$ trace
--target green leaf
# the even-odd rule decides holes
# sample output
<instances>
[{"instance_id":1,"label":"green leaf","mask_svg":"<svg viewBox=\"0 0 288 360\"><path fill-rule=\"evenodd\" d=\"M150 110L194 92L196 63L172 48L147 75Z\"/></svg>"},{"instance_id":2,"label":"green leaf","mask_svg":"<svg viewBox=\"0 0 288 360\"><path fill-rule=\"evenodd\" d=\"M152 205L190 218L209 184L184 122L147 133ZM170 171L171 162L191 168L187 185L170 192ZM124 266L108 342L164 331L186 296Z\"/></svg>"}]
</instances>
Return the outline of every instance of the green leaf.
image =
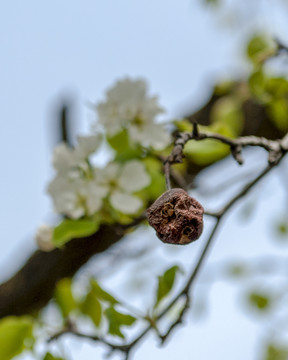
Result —
<instances>
[{"instance_id":1,"label":"green leaf","mask_svg":"<svg viewBox=\"0 0 288 360\"><path fill-rule=\"evenodd\" d=\"M270 96L266 92L266 87L265 89L266 83L266 78L264 73L261 69L252 73L248 80L248 82L251 93L261 101L264 102L270 100Z\"/></svg>"},{"instance_id":2,"label":"green leaf","mask_svg":"<svg viewBox=\"0 0 288 360\"><path fill-rule=\"evenodd\" d=\"M268 38L265 35L261 34L256 34L249 42L247 48L247 54L249 59L255 64L262 64L265 60L274 55L275 55L276 51L276 47L274 43Z\"/></svg>"},{"instance_id":3,"label":"green leaf","mask_svg":"<svg viewBox=\"0 0 288 360\"><path fill-rule=\"evenodd\" d=\"M90 235L94 233L98 230L99 226L99 221L85 220L77 220L65 219L54 229L53 238L53 244L57 247L61 247L66 243L73 238L79 238Z\"/></svg>"},{"instance_id":4,"label":"green leaf","mask_svg":"<svg viewBox=\"0 0 288 360\"><path fill-rule=\"evenodd\" d=\"M274 97L278 98L287 96L288 90L288 80L282 77L267 77L266 80L265 87L266 91Z\"/></svg>"},{"instance_id":5,"label":"green leaf","mask_svg":"<svg viewBox=\"0 0 288 360\"><path fill-rule=\"evenodd\" d=\"M180 270L179 266L175 265L173 266L167 270L165 272L163 275L158 277L158 286L156 298L156 302L154 307L156 308L163 299L169 294L173 287L175 281L176 273L180 271Z\"/></svg>"},{"instance_id":6,"label":"green leaf","mask_svg":"<svg viewBox=\"0 0 288 360\"><path fill-rule=\"evenodd\" d=\"M136 320L136 318L130 315L123 314L117 311L112 307L110 307L105 310L105 314L108 320L109 324L109 326L108 333L112 335L117 336L124 339L125 337L121 330L122 325L123 326L129 326L133 325Z\"/></svg>"},{"instance_id":7,"label":"green leaf","mask_svg":"<svg viewBox=\"0 0 288 360\"><path fill-rule=\"evenodd\" d=\"M141 214L143 210L141 209L136 213L132 215L126 214L123 213L117 210L110 204L109 203L108 212L109 210L109 215L113 221L111 222L116 223L114 222L125 225L129 224L133 221L136 216Z\"/></svg>"},{"instance_id":8,"label":"green leaf","mask_svg":"<svg viewBox=\"0 0 288 360\"><path fill-rule=\"evenodd\" d=\"M33 345L34 341L33 332L33 319L27 316L19 317L10 316L12 317L7 317L0 320L0 360L8 360L19 354L26 349L31 349Z\"/></svg>"},{"instance_id":9,"label":"green leaf","mask_svg":"<svg viewBox=\"0 0 288 360\"><path fill-rule=\"evenodd\" d=\"M211 139L206 139L202 141L191 140L187 142L184 148L183 152L185 156L196 164L202 166L208 165L220 160L230 154L230 148L228 145L224 144L217 140ZM234 138L235 136L229 127L229 126L219 123L215 123L210 126L199 126L199 130L204 133L217 133L229 137Z\"/></svg>"},{"instance_id":10,"label":"green leaf","mask_svg":"<svg viewBox=\"0 0 288 360\"><path fill-rule=\"evenodd\" d=\"M120 132L112 137L107 137L107 140L109 144L117 153L115 160L121 162L126 161L130 159L137 158L141 155L142 152L141 147L135 145L131 143L128 133L126 129L125 129Z\"/></svg>"},{"instance_id":11,"label":"green leaf","mask_svg":"<svg viewBox=\"0 0 288 360\"><path fill-rule=\"evenodd\" d=\"M285 212L282 216L280 215L277 216L277 219L273 225L273 229L275 233L276 237L272 237L272 239L277 241L280 243L287 245L288 239L288 214L286 213Z\"/></svg>"},{"instance_id":12,"label":"green leaf","mask_svg":"<svg viewBox=\"0 0 288 360\"><path fill-rule=\"evenodd\" d=\"M151 178L151 182L149 186L144 189L144 190L136 193L136 195L140 197L143 201L147 201L152 199L154 200L155 199L161 194L165 191L165 179L163 171L163 163L156 159L151 157L146 157L143 161L149 174Z\"/></svg>"},{"instance_id":13,"label":"green leaf","mask_svg":"<svg viewBox=\"0 0 288 360\"><path fill-rule=\"evenodd\" d=\"M119 304L119 301L115 299L112 295L102 289L95 279L91 279L91 282L92 290L96 297L101 300L109 303L112 305Z\"/></svg>"},{"instance_id":14,"label":"green leaf","mask_svg":"<svg viewBox=\"0 0 288 360\"><path fill-rule=\"evenodd\" d=\"M218 6L219 6L221 1L219 0L204 0L204 1L207 5Z\"/></svg>"},{"instance_id":15,"label":"green leaf","mask_svg":"<svg viewBox=\"0 0 288 360\"><path fill-rule=\"evenodd\" d=\"M54 298L61 311L64 318L66 318L77 306L76 300L74 298L71 287L72 281L70 278L64 278L58 282L57 286L55 290Z\"/></svg>"},{"instance_id":16,"label":"green leaf","mask_svg":"<svg viewBox=\"0 0 288 360\"><path fill-rule=\"evenodd\" d=\"M274 99L270 102L267 108L268 113L270 116L272 120L279 130L284 131L282 132L287 132L288 128L288 102L286 98L287 97L281 97L283 98Z\"/></svg>"},{"instance_id":17,"label":"green leaf","mask_svg":"<svg viewBox=\"0 0 288 360\"><path fill-rule=\"evenodd\" d=\"M248 300L251 306L261 311L265 311L269 309L271 306L271 297L269 294L261 292L251 292L248 296Z\"/></svg>"},{"instance_id":18,"label":"green leaf","mask_svg":"<svg viewBox=\"0 0 288 360\"><path fill-rule=\"evenodd\" d=\"M199 142L194 141L190 141L185 145L183 153L188 158L198 165L203 166L211 164L226 157L230 153L230 149L228 145L219 142L219 141L211 139L207 139Z\"/></svg>"},{"instance_id":19,"label":"green leaf","mask_svg":"<svg viewBox=\"0 0 288 360\"><path fill-rule=\"evenodd\" d=\"M278 236L279 234L282 238L283 237L287 238L288 230L288 222L286 221L282 221L277 224L277 230Z\"/></svg>"},{"instance_id":20,"label":"green leaf","mask_svg":"<svg viewBox=\"0 0 288 360\"><path fill-rule=\"evenodd\" d=\"M92 291L87 294L87 295L84 301L81 306L82 313L90 317L96 327L99 327L100 323L101 323L102 313L101 305L96 295L93 291Z\"/></svg>"},{"instance_id":21,"label":"green leaf","mask_svg":"<svg viewBox=\"0 0 288 360\"><path fill-rule=\"evenodd\" d=\"M129 151L131 148L130 142L127 130L125 129L111 137L108 136L107 139L108 142L111 147L117 152L122 152Z\"/></svg>"},{"instance_id":22,"label":"green leaf","mask_svg":"<svg viewBox=\"0 0 288 360\"><path fill-rule=\"evenodd\" d=\"M50 352L47 352L43 359L44 360L66 360L63 358L53 356Z\"/></svg>"},{"instance_id":23,"label":"green leaf","mask_svg":"<svg viewBox=\"0 0 288 360\"><path fill-rule=\"evenodd\" d=\"M266 349L265 360L287 360L288 356L288 348L283 346L281 346L274 344L268 344L267 348Z\"/></svg>"},{"instance_id":24,"label":"green leaf","mask_svg":"<svg viewBox=\"0 0 288 360\"><path fill-rule=\"evenodd\" d=\"M191 122L186 119L181 119L183 120L178 120L174 121L174 124L180 132L192 132L193 127L192 126Z\"/></svg>"},{"instance_id":25,"label":"green leaf","mask_svg":"<svg viewBox=\"0 0 288 360\"><path fill-rule=\"evenodd\" d=\"M235 88L236 82L232 80L226 80L228 81L223 81L217 84L215 84L214 89L214 93L215 95L219 95L219 97L227 95L233 93L233 91Z\"/></svg>"},{"instance_id":26,"label":"green leaf","mask_svg":"<svg viewBox=\"0 0 288 360\"><path fill-rule=\"evenodd\" d=\"M242 278L248 275L248 270L246 266L242 264L232 264L227 267L227 272L228 276L235 278Z\"/></svg>"},{"instance_id":27,"label":"green leaf","mask_svg":"<svg viewBox=\"0 0 288 360\"><path fill-rule=\"evenodd\" d=\"M231 96L225 96L216 101L212 109L210 117L211 117L211 122L219 125L229 129L232 135L236 137L241 134L244 124L244 118L243 113L241 108L241 104L238 99L236 99Z\"/></svg>"}]
</instances>

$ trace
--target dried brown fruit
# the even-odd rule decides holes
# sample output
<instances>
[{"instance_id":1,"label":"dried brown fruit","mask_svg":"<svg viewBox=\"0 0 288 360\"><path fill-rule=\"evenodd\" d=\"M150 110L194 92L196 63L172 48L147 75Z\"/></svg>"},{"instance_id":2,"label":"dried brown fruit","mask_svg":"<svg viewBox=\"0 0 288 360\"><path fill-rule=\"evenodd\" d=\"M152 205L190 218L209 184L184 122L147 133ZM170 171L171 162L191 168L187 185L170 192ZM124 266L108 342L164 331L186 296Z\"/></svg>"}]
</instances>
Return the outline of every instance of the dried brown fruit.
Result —
<instances>
[{"instance_id":1,"label":"dried brown fruit","mask_svg":"<svg viewBox=\"0 0 288 360\"><path fill-rule=\"evenodd\" d=\"M185 245L198 239L202 233L203 227L203 216L204 210L201 204L193 198L189 196L187 192L180 188L176 188L167 191L158 198L147 210L147 216L149 224L156 230L157 235L161 241L167 243Z\"/></svg>"}]
</instances>

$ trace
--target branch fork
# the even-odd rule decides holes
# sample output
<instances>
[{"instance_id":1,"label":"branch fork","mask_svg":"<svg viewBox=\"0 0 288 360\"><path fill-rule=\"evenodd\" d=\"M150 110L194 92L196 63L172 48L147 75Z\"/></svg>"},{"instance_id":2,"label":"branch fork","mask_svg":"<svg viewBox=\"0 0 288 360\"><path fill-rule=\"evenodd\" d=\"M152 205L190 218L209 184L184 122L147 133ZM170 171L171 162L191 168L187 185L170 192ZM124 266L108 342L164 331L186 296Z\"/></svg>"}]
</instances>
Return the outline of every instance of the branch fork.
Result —
<instances>
[{"instance_id":1,"label":"branch fork","mask_svg":"<svg viewBox=\"0 0 288 360\"><path fill-rule=\"evenodd\" d=\"M282 156L286 154L288 150L288 133L282 139L274 140L270 140L262 137L250 136L245 136L234 139L215 133L200 133L197 122L194 122L192 132L182 132L178 133L171 153L164 161L164 170L167 190L171 189L170 175L171 171L171 165L178 163L182 163L184 156L183 151L187 142L191 140L200 141L206 139L212 139L217 140L229 146L230 146L231 155L240 166L245 162L242 156L242 151L244 147L251 146L263 147L268 153L268 163L272 166L276 165L282 157Z\"/></svg>"}]
</instances>

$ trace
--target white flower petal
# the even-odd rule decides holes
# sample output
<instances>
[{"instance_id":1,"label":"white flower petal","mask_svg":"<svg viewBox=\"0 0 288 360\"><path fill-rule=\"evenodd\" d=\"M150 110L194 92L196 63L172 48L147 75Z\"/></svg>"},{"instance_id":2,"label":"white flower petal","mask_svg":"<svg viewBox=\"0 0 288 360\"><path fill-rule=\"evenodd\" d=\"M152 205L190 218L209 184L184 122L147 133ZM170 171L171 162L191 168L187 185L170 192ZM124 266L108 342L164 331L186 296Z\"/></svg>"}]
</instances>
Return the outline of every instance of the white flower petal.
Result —
<instances>
[{"instance_id":1,"label":"white flower petal","mask_svg":"<svg viewBox=\"0 0 288 360\"><path fill-rule=\"evenodd\" d=\"M51 227L47 225L41 225L37 230L35 238L37 244L40 250L47 252L48 252L54 249L55 247L52 241L54 229Z\"/></svg>"},{"instance_id":2,"label":"white flower petal","mask_svg":"<svg viewBox=\"0 0 288 360\"><path fill-rule=\"evenodd\" d=\"M83 160L81 159L85 159L90 156L89 155L93 153L98 149L100 145L102 140L102 136L99 134L95 134L97 135L83 136L77 136L78 144L77 148L75 150L76 155L78 159Z\"/></svg>"},{"instance_id":3,"label":"white flower petal","mask_svg":"<svg viewBox=\"0 0 288 360\"><path fill-rule=\"evenodd\" d=\"M74 219L77 219L85 215L85 207L84 200L83 202L80 196L75 192L70 191L70 192L67 191L62 193L58 196L53 199L54 204L54 208L56 212L67 216Z\"/></svg>"},{"instance_id":4,"label":"white flower petal","mask_svg":"<svg viewBox=\"0 0 288 360\"><path fill-rule=\"evenodd\" d=\"M53 153L53 161L52 159L53 167L60 173L66 172L69 168L70 168L76 165L77 161L76 162L75 155L73 149L69 148L65 143L62 143L55 147Z\"/></svg>"},{"instance_id":5,"label":"white flower petal","mask_svg":"<svg viewBox=\"0 0 288 360\"><path fill-rule=\"evenodd\" d=\"M109 163L105 168L96 170L95 172L95 176L98 182L100 182L106 184L117 179L119 176L120 171L121 167L118 163Z\"/></svg>"},{"instance_id":6,"label":"white flower petal","mask_svg":"<svg viewBox=\"0 0 288 360\"><path fill-rule=\"evenodd\" d=\"M169 145L171 144L171 137L169 133L165 129L164 125L160 124L152 124L146 127L146 138L148 141L149 145L153 148L157 150L161 150L165 148Z\"/></svg>"},{"instance_id":7,"label":"white flower petal","mask_svg":"<svg viewBox=\"0 0 288 360\"><path fill-rule=\"evenodd\" d=\"M112 193L110 197L110 201L113 207L123 213L128 214L132 214L136 212L140 209L143 204L141 200L138 198L134 196L116 191Z\"/></svg>"},{"instance_id":8,"label":"white flower petal","mask_svg":"<svg viewBox=\"0 0 288 360\"><path fill-rule=\"evenodd\" d=\"M124 127L128 127L136 121L144 124L153 123L154 119L158 114L163 112L163 108L158 105L158 100L156 96L150 97L147 94L147 83L142 79L133 80L126 78L119 81L111 88L107 92L106 97L106 101L100 103L96 106L99 122L102 124L109 135L114 135L121 131Z\"/></svg>"},{"instance_id":9,"label":"white flower petal","mask_svg":"<svg viewBox=\"0 0 288 360\"><path fill-rule=\"evenodd\" d=\"M118 182L119 186L124 190L131 193L140 190L145 187L149 185L151 181L149 174L148 174L144 165L141 161L135 160L131 160L125 164L121 172Z\"/></svg>"},{"instance_id":10,"label":"white flower petal","mask_svg":"<svg viewBox=\"0 0 288 360\"><path fill-rule=\"evenodd\" d=\"M107 102L105 103L99 103L96 107L96 108L98 115L99 122L103 125L108 134L108 135L113 136L115 135L123 129L123 126L125 126L127 122L122 118L121 117L119 113L119 108L118 104L115 104Z\"/></svg>"},{"instance_id":11,"label":"white flower petal","mask_svg":"<svg viewBox=\"0 0 288 360\"><path fill-rule=\"evenodd\" d=\"M57 213L63 214L69 216L70 218L77 219L85 215L92 215L102 207L102 199L108 194L109 188L107 184L100 184L97 180L81 179L76 179L72 180L61 176L56 176L48 187L48 191L53 200L54 208Z\"/></svg>"},{"instance_id":12,"label":"white flower petal","mask_svg":"<svg viewBox=\"0 0 288 360\"><path fill-rule=\"evenodd\" d=\"M74 206L71 210L66 212L66 213L70 218L75 219L75 220L80 218L85 215L85 210L81 205L81 204L76 205L78 206Z\"/></svg>"},{"instance_id":13,"label":"white flower petal","mask_svg":"<svg viewBox=\"0 0 288 360\"><path fill-rule=\"evenodd\" d=\"M55 177L54 178L47 186L47 191L51 196L53 199L58 197L62 193L66 191L70 191L72 188L71 183L68 178L64 176L59 175Z\"/></svg>"},{"instance_id":14,"label":"white flower petal","mask_svg":"<svg viewBox=\"0 0 288 360\"><path fill-rule=\"evenodd\" d=\"M128 130L130 137L133 142L141 144L144 147L151 147L157 150L161 150L167 147L171 143L171 139L170 135L162 124L158 124L150 123L152 124L135 125L131 125Z\"/></svg>"},{"instance_id":15,"label":"white flower petal","mask_svg":"<svg viewBox=\"0 0 288 360\"><path fill-rule=\"evenodd\" d=\"M108 187L106 187L99 185L95 182L91 182L87 184L85 188L81 189L81 193L86 200L86 206L88 214L89 215L91 215L98 211L101 207L103 202L103 198L108 194Z\"/></svg>"}]
</instances>

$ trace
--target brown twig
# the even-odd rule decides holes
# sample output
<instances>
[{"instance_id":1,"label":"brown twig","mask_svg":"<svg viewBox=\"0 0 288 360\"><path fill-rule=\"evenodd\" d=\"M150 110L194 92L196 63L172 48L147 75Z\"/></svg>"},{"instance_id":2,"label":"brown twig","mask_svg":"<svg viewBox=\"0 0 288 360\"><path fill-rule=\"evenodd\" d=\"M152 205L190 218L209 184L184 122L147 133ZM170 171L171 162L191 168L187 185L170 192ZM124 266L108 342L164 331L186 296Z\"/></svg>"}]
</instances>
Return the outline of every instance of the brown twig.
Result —
<instances>
[{"instance_id":1,"label":"brown twig","mask_svg":"<svg viewBox=\"0 0 288 360\"><path fill-rule=\"evenodd\" d=\"M171 324L165 334L160 336L161 342L161 344L164 344L168 338L169 336L176 327L177 326L181 324L182 324L184 316L189 308L190 306L190 297L188 293L187 292L184 305L176 320Z\"/></svg>"},{"instance_id":2,"label":"brown twig","mask_svg":"<svg viewBox=\"0 0 288 360\"><path fill-rule=\"evenodd\" d=\"M184 155L183 153L184 147L188 141L192 140L199 141L207 139L212 139L217 140L229 146L232 155L239 165L242 165L244 161L242 155L242 148L249 146L255 146L264 148L268 153L268 162L272 165L277 163L282 154L288 151L288 139L287 134L283 139L271 140L262 137L250 136L245 136L234 139L215 133L200 133L196 121L193 124L193 130L191 133L187 132L182 132L178 134L174 146L170 155L164 161L164 170L167 188L168 190L171 189L170 178L170 172L171 165L178 163L182 163Z\"/></svg>"}]
</instances>

